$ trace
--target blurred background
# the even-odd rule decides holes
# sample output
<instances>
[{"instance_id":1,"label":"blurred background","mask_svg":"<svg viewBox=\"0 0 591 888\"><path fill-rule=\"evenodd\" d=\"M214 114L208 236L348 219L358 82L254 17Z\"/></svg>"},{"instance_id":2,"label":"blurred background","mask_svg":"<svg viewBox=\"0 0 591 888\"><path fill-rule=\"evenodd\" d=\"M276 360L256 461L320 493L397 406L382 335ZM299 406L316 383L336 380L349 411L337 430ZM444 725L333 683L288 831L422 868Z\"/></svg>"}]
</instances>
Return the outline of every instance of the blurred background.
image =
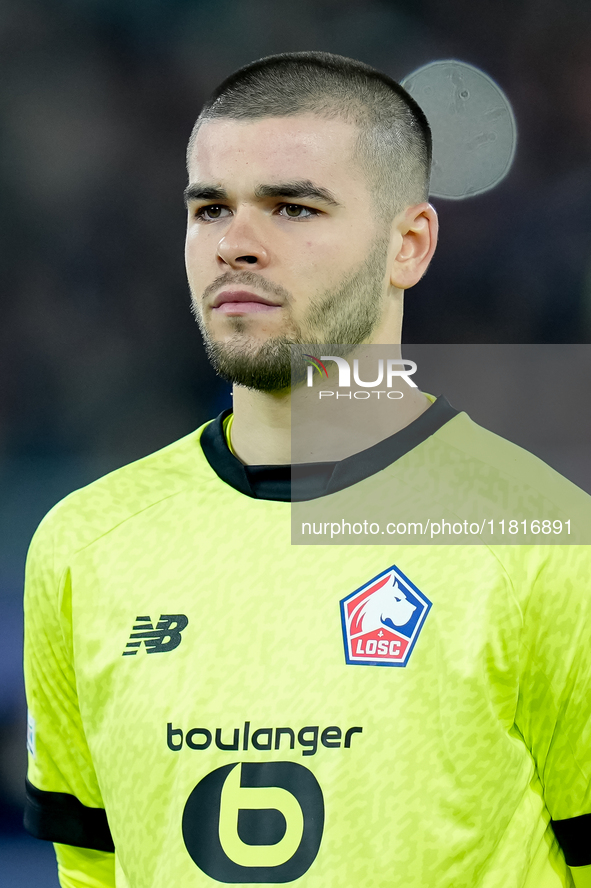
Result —
<instances>
[{"instance_id":1,"label":"blurred background","mask_svg":"<svg viewBox=\"0 0 591 888\"><path fill-rule=\"evenodd\" d=\"M369 63L398 79L434 59L456 58L481 68L497 81L512 102L519 133L516 161L508 178L492 192L466 201L434 201L441 220L441 243L428 275L407 297L405 340L411 343L590 343L591 327L591 5L585 0L437 0L61 0L1 0L0 13L0 210L2 259L0 345L0 601L4 623L0 651L0 881L16 886L56 887L51 845L26 838L20 826L25 755L24 700L21 675L23 566L28 542L43 513L68 492L185 434L229 405L229 391L210 371L191 315L183 265L185 145L203 99L235 68L269 53L313 49L340 53ZM543 409L542 392L532 396Z\"/></svg>"}]
</instances>

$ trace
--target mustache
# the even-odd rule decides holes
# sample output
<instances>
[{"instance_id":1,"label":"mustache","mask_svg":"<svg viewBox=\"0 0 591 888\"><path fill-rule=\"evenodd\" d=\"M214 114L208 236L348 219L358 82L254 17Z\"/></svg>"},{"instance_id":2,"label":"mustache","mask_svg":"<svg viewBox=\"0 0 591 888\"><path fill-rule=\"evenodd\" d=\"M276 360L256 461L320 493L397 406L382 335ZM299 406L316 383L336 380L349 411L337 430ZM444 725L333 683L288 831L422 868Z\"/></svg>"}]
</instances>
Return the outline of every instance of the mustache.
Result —
<instances>
[{"instance_id":1,"label":"mustache","mask_svg":"<svg viewBox=\"0 0 591 888\"><path fill-rule=\"evenodd\" d=\"M259 275L245 270L241 272L226 272L222 275L214 280L204 291L202 297L202 301L213 295L221 288L228 285L241 285L254 288L266 295L277 297L284 303L291 303L291 294L280 285L272 283L263 278Z\"/></svg>"}]
</instances>

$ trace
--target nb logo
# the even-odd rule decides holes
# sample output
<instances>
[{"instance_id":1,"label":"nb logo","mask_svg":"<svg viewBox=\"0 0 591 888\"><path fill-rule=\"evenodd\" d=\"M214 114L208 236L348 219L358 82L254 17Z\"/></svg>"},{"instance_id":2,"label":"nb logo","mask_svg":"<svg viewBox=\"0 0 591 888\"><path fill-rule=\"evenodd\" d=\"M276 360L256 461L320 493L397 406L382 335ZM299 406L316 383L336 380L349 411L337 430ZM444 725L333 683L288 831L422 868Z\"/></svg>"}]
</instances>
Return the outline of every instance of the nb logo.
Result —
<instances>
[{"instance_id":1,"label":"nb logo","mask_svg":"<svg viewBox=\"0 0 591 888\"><path fill-rule=\"evenodd\" d=\"M181 633L188 624L188 618L182 614L162 614L155 629L149 616L136 616L136 622L122 656L131 656L136 654L143 642L149 655L158 652L168 652L179 646L182 640Z\"/></svg>"},{"instance_id":2,"label":"nb logo","mask_svg":"<svg viewBox=\"0 0 591 888\"><path fill-rule=\"evenodd\" d=\"M206 775L192 791L185 806L182 821L183 838L189 855L204 873L218 882L233 883L285 883L300 878L309 868L318 854L324 826L324 802L320 786L310 770L297 763L280 761L260 763L234 763L221 767Z\"/></svg>"}]
</instances>

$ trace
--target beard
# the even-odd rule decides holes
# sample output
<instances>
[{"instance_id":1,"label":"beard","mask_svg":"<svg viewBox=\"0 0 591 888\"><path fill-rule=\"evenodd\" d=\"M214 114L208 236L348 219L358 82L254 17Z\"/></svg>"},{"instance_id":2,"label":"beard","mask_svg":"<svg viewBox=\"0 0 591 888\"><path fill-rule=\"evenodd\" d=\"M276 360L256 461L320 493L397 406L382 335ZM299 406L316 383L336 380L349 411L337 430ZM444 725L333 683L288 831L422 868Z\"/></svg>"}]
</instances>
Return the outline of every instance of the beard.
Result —
<instances>
[{"instance_id":1,"label":"beard","mask_svg":"<svg viewBox=\"0 0 591 888\"><path fill-rule=\"evenodd\" d=\"M248 324L240 316L233 319L234 336L222 343L212 339L193 300L193 308L204 342L207 355L217 374L229 382L262 392L281 392L304 381L308 364L306 354L312 347L330 345L331 354L345 356L369 338L381 319L382 309L382 292L389 241L383 237L361 265L333 287L314 297L300 325L291 318L288 333L267 339L262 345L247 339ZM287 291L262 279L256 273L245 271L238 276L230 274L212 284L212 291L229 282L253 286L282 297L287 308L293 301Z\"/></svg>"}]
</instances>

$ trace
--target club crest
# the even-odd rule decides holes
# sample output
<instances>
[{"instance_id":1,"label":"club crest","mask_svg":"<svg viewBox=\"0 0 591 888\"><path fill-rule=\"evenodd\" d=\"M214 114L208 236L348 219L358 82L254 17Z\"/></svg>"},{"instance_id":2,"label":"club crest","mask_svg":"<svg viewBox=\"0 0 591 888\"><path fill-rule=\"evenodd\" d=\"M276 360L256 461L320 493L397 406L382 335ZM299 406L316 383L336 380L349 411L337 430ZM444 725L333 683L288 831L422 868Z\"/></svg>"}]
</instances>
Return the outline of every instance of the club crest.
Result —
<instances>
[{"instance_id":1,"label":"club crest","mask_svg":"<svg viewBox=\"0 0 591 888\"><path fill-rule=\"evenodd\" d=\"M393 666L406 666L432 603L396 566L392 566L340 601L346 664Z\"/></svg>"}]
</instances>

